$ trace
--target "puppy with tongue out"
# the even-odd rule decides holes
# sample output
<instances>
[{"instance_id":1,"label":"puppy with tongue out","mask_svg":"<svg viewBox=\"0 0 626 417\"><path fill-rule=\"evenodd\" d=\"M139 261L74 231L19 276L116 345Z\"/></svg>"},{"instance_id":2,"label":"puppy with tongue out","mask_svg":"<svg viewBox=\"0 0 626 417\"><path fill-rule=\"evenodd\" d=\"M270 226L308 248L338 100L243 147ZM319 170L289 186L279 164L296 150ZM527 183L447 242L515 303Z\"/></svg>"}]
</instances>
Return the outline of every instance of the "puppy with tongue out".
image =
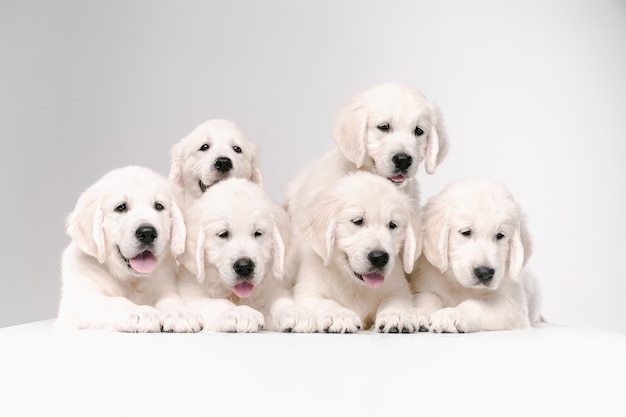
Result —
<instances>
[{"instance_id":1,"label":"puppy with tongue out","mask_svg":"<svg viewBox=\"0 0 626 417\"><path fill-rule=\"evenodd\" d=\"M296 226L303 238L300 247L301 264L294 291L296 302L313 310L318 316L318 331L334 333L349 333L372 327L379 332L415 332L421 325L413 311L411 295L405 274L411 272L419 250L417 212L411 198L386 179L368 172L357 172L344 176L332 186L317 194L301 215L295 218Z\"/></svg>"}]
</instances>

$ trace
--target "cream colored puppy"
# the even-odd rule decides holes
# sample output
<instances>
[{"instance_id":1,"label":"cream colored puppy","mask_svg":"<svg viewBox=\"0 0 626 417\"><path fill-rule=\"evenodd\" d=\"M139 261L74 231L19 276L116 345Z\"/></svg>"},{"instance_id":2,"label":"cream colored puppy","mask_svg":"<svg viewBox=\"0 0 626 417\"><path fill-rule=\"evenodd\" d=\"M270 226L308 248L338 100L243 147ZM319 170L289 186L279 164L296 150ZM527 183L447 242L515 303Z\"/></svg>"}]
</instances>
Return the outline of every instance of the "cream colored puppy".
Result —
<instances>
[{"instance_id":1,"label":"cream colored puppy","mask_svg":"<svg viewBox=\"0 0 626 417\"><path fill-rule=\"evenodd\" d=\"M419 329L420 325L412 311L412 298L405 274L412 270L418 251L419 244L415 234L415 209L409 197L400 191L388 180L367 172L359 172L345 175L320 195L318 200L309 206L296 227L305 239L300 241L301 264L294 291L297 302L312 309L318 316L318 330L333 333L349 333L374 326L378 332L413 332Z\"/></svg>"},{"instance_id":2,"label":"cream colored puppy","mask_svg":"<svg viewBox=\"0 0 626 417\"><path fill-rule=\"evenodd\" d=\"M448 140L441 113L438 108L417 89L408 85L393 83L379 84L364 92L355 95L339 114L333 134L337 146L296 176L288 186L286 200L289 213L296 218L317 198L317 194L333 184L345 174L359 170L371 172L386 179L410 195L415 201L416 208L420 205L420 192L417 177L418 166L423 160L427 174L433 174L448 153Z\"/></svg>"},{"instance_id":3,"label":"cream colored puppy","mask_svg":"<svg viewBox=\"0 0 626 417\"><path fill-rule=\"evenodd\" d=\"M244 178L263 186L263 178L256 147L231 120L212 119L201 124L171 148L171 164L169 178L183 188L187 198L194 199L198 198L211 186L217 182L231 177Z\"/></svg>"},{"instance_id":4,"label":"cream colored puppy","mask_svg":"<svg viewBox=\"0 0 626 417\"><path fill-rule=\"evenodd\" d=\"M288 283L295 267L291 247L290 225L287 213L258 185L243 179L233 178L214 185L188 207L187 214L188 233L185 253L179 278L180 292L185 302L203 317L206 331L255 332L265 328L281 331L307 331L315 326L315 318L312 312L305 308L294 304Z\"/></svg>"},{"instance_id":5,"label":"cream colored puppy","mask_svg":"<svg viewBox=\"0 0 626 417\"><path fill-rule=\"evenodd\" d=\"M131 166L111 171L83 192L67 221L67 230L73 242L64 251L62 262L62 292L59 313L59 320L79 329L89 328L136 332L157 332L161 331L192 332L201 330L201 318L184 305L177 292L175 257L183 252L186 232L183 218L177 204L183 192L164 177L146 168Z\"/></svg>"},{"instance_id":6,"label":"cream colored puppy","mask_svg":"<svg viewBox=\"0 0 626 417\"><path fill-rule=\"evenodd\" d=\"M532 251L532 245L524 214L510 193L498 182L480 178L467 178L452 183L439 194L431 198L424 208L422 220L424 231L423 255L419 258L411 277L412 290L416 293L415 300L420 316L429 318L429 330L436 332L468 332L524 328L540 320L538 286L534 277L526 267Z\"/></svg>"}]
</instances>

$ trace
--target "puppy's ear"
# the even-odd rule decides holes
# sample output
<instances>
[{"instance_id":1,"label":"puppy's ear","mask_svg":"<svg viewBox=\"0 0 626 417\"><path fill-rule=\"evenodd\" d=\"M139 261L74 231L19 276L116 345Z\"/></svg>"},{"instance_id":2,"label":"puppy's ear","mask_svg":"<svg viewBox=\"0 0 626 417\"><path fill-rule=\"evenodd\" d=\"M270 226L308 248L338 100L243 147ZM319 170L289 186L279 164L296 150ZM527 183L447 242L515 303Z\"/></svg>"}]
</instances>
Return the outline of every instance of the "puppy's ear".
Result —
<instances>
[{"instance_id":1,"label":"puppy's ear","mask_svg":"<svg viewBox=\"0 0 626 417\"><path fill-rule=\"evenodd\" d=\"M181 255L185 251L186 229L183 215L178 205L173 201L170 212L171 222L171 240L170 244L172 253L175 257Z\"/></svg>"},{"instance_id":2,"label":"puppy's ear","mask_svg":"<svg viewBox=\"0 0 626 417\"><path fill-rule=\"evenodd\" d=\"M281 234L277 225L274 225L272 232L272 239L274 256L273 257L273 271L274 277L280 280L283 280L285 272L285 244Z\"/></svg>"},{"instance_id":3,"label":"puppy's ear","mask_svg":"<svg viewBox=\"0 0 626 417\"><path fill-rule=\"evenodd\" d=\"M187 230L185 242L186 242L185 249L182 255L182 263L189 271L195 275L199 283L203 283L205 279L204 256L204 249L206 237L201 225L200 222L187 222L186 230Z\"/></svg>"},{"instance_id":4,"label":"puppy's ear","mask_svg":"<svg viewBox=\"0 0 626 417\"><path fill-rule=\"evenodd\" d=\"M249 180L257 184L261 187L263 187L264 183L261 166L258 154L255 146L252 146L251 173Z\"/></svg>"},{"instance_id":5,"label":"puppy's ear","mask_svg":"<svg viewBox=\"0 0 626 417\"><path fill-rule=\"evenodd\" d=\"M193 252L195 255L195 264L197 281L200 283L204 282L206 274L205 269L204 259L205 255L205 245L206 235L203 230L200 230L197 237L196 242L195 251Z\"/></svg>"},{"instance_id":6,"label":"puppy's ear","mask_svg":"<svg viewBox=\"0 0 626 417\"><path fill-rule=\"evenodd\" d=\"M304 237L314 250L323 260L325 267L329 264L334 249L335 237L335 232L337 224L334 218L334 214L338 213L338 204L336 199L332 198L328 198L313 207L309 208L307 217L304 222L302 230Z\"/></svg>"},{"instance_id":7,"label":"puppy's ear","mask_svg":"<svg viewBox=\"0 0 626 417\"><path fill-rule=\"evenodd\" d=\"M509 271L509 277L514 281L518 281L520 273L527 263L532 253L532 241L524 218L523 217L510 240Z\"/></svg>"},{"instance_id":8,"label":"puppy's ear","mask_svg":"<svg viewBox=\"0 0 626 417\"><path fill-rule=\"evenodd\" d=\"M69 235L82 251L96 258L101 264L106 260L106 250L103 226L103 213L100 204L98 194L95 190L86 190L80 197L74 209L68 217L66 224L66 230Z\"/></svg>"},{"instance_id":9,"label":"puppy's ear","mask_svg":"<svg viewBox=\"0 0 626 417\"><path fill-rule=\"evenodd\" d=\"M433 122L427 140L425 155L425 169L428 174L433 174L437 168L447 155L449 146L448 143L448 138L441 111L437 107L433 105Z\"/></svg>"},{"instance_id":10,"label":"puppy's ear","mask_svg":"<svg viewBox=\"0 0 626 417\"><path fill-rule=\"evenodd\" d=\"M182 172L183 165L184 159L184 148L181 143L178 143L172 147L171 152L171 163L169 175L168 179L181 187L184 187Z\"/></svg>"},{"instance_id":11,"label":"puppy's ear","mask_svg":"<svg viewBox=\"0 0 626 417\"><path fill-rule=\"evenodd\" d=\"M335 125L333 133L334 138L340 150L345 157L355 164L358 169L364 165L367 154L366 143L367 117L365 106L356 99L341 110Z\"/></svg>"},{"instance_id":12,"label":"puppy's ear","mask_svg":"<svg viewBox=\"0 0 626 417\"><path fill-rule=\"evenodd\" d=\"M407 224L406 235L403 250L403 265L404 271L409 275L413 270L415 262L421 251L421 241L416 237L415 229L411 223Z\"/></svg>"},{"instance_id":13,"label":"puppy's ear","mask_svg":"<svg viewBox=\"0 0 626 417\"><path fill-rule=\"evenodd\" d=\"M448 267L448 253L449 223L448 225L449 214L447 209L431 203L424 208L423 221L423 253L427 260L441 272L445 272Z\"/></svg>"}]
</instances>

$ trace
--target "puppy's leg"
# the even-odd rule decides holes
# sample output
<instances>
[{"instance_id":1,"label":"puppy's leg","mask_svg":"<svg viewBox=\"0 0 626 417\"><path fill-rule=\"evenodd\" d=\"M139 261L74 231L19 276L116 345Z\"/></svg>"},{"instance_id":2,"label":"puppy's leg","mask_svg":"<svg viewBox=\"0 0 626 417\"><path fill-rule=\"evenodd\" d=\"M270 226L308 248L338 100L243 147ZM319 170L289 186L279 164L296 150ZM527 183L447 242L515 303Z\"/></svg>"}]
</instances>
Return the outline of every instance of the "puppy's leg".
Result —
<instances>
[{"instance_id":1,"label":"puppy's leg","mask_svg":"<svg viewBox=\"0 0 626 417\"><path fill-rule=\"evenodd\" d=\"M415 313L412 301L407 288L407 294L393 294L384 299L380 304L376 315L375 328L378 332L385 333L414 333L420 329L420 324L418 317Z\"/></svg>"},{"instance_id":2,"label":"puppy's leg","mask_svg":"<svg viewBox=\"0 0 626 417\"><path fill-rule=\"evenodd\" d=\"M161 312L162 331L167 332L197 332L201 330L203 325L203 321L201 316L185 304L179 294L177 289L173 271L166 271L166 273L158 277L152 277L149 288L151 292L150 296L154 301L155 308ZM172 274L166 276L167 272Z\"/></svg>"},{"instance_id":3,"label":"puppy's leg","mask_svg":"<svg viewBox=\"0 0 626 417\"><path fill-rule=\"evenodd\" d=\"M159 311L152 307L147 305L138 305L124 297L116 297L98 296L90 299L88 303L84 303L82 308L78 309L75 314L78 319L78 328L99 328L132 333L161 332L161 316Z\"/></svg>"},{"instance_id":4,"label":"puppy's leg","mask_svg":"<svg viewBox=\"0 0 626 417\"><path fill-rule=\"evenodd\" d=\"M430 327L433 332L448 332L452 333L461 332L473 332L485 330L503 330L529 327L527 309L509 299L499 295L477 299L469 299L452 308L444 308L433 313L430 319Z\"/></svg>"},{"instance_id":5,"label":"puppy's leg","mask_svg":"<svg viewBox=\"0 0 626 417\"><path fill-rule=\"evenodd\" d=\"M277 287L272 289L270 299L266 302L269 307L269 318L274 330L282 332L308 333L317 331L317 317L313 311L306 306L295 303L291 294L286 288Z\"/></svg>"},{"instance_id":6,"label":"puppy's leg","mask_svg":"<svg viewBox=\"0 0 626 417\"><path fill-rule=\"evenodd\" d=\"M415 294L413 302L415 307L416 315L420 326L419 331L429 331L430 315L434 312L442 308L443 308L443 302L437 295L429 292L420 292Z\"/></svg>"}]
</instances>

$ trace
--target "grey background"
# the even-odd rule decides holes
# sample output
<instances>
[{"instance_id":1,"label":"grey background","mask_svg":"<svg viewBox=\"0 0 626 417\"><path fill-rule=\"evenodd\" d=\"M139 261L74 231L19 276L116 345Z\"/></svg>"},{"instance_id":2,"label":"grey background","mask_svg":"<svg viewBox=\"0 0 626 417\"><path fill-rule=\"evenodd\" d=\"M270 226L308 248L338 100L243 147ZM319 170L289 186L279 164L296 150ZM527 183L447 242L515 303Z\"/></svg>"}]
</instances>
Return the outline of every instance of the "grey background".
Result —
<instances>
[{"instance_id":1,"label":"grey background","mask_svg":"<svg viewBox=\"0 0 626 417\"><path fill-rule=\"evenodd\" d=\"M303 167L334 145L330 133L336 114L354 93L386 80L411 83L440 105L446 119L452 147L449 157L432 177L420 171L423 201L456 178L481 174L504 182L527 212L537 249L529 264L543 284L545 317L553 323L626 332L626 280L624 276L625 194L626 44L626 3L618 0L578 1L311 1L217 2L111 1L4 1L0 3L0 117L2 202L1 223L0 327L55 317L60 289L60 255L69 240L64 231L64 221L82 191L110 169L132 164L147 166L168 175L170 147L204 119L231 118L259 147L268 191L281 202L285 185Z\"/></svg>"}]
</instances>

